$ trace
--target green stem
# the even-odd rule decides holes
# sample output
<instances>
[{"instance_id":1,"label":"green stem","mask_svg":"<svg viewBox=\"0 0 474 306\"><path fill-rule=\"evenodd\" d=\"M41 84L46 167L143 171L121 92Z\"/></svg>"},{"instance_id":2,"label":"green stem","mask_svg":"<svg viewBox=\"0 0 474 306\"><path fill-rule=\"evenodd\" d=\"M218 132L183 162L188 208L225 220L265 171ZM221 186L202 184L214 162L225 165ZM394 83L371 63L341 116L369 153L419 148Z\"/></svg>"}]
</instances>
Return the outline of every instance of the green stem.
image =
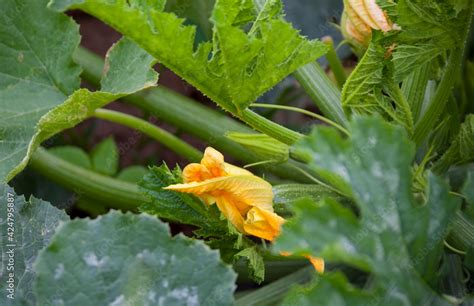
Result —
<instances>
[{"instance_id":1,"label":"green stem","mask_svg":"<svg viewBox=\"0 0 474 306\"><path fill-rule=\"evenodd\" d=\"M468 20L465 27L463 35L463 45L451 51L444 73L433 98L430 102L426 111L422 116L419 122L415 127L415 131L413 139L418 146L422 144L426 138L438 122L438 120L445 108L450 95L457 79L458 79L464 52L465 46L471 23L471 15L472 9L471 7Z\"/></svg>"},{"instance_id":2,"label":"green stem","mask_svg":"<svg viewBox=\"0 0 474 306\"><path fill-rule=\"evenodd\" d=\"M281 300L292 287L297 284L302 284L307 283L314 277L315 273L313 266L308 266L282 278L266 286L256 290L236 300L234 306L266 305L274 305Z\"/></svg>"},{"instance_id":3,"label":"green stem","mask_svg":"<svg viewBox=\"0 0 474 306\"><path fill-rule=\"evenodd\" d=\"M270 283L287 275L297 270L308 266L308 259L281 259L281 257L273 258L264 255L265 275L264 283ZM238 276L237 282L240 284L244 283L247 284L254 284L255 282L249 274L249 271L247 263L245 260L240 260L233 264L233 269L237 272ZM313 270L314 273L314 267Z\"/></svg>"},{"instance_id":4,"label":"green stem","mask_svg":"<svg viewBox=\"0 0 474 306\"><path fill-rule=\"evenodd\" d=\"M308 64L297 70L294 75L299 82L323 114L332 120L343 126L347 126L348 122L341 103L341 93L333 82L329 79L324 71L317 62Z\"/></svg>"},{"instance_id":5,"label":"green stem","mask_svg":"<svg viewBox=\"0 0 474 306\"><path fill-rule=\"evenodd\" d=\"M413 132L414 126L413 117L410 106L398 84L396 84L393 82L389 82L388 87L390 88L391 94L391 95L397 106L402 112L404 115L404 120L403 122L407 128L411 135Z\"/></svg>"},{"instance_id":6,"label":"green stem","mask_svg":"<svg viewBox=\"0 0 474 306\"><path fill-rule=\"evenodd\" d=\"M452 246L462 251L467 252L472 246L474 239L474 225L469 219L465 217L463 212L458 212L454 218L452 225L452 229L446 241Z\"/></svg>"},{"instance_id":7,"label":"green stem","mask_svg":"<svg viewBox=\"0 0 474 306\"><path fill-rule=\"evenodd\" d=\"M326 59L328 60L330 67L340 88L342 88L347 78L346 73L344 69L344 67L338 56L334 47L334 42L331 36L326 36L322 38L322 40L328 47L328 51L326 55Z\"/></svg>"},{"instance_id":8,"label":"green stem","mask_svg":"<svg viewBox=\"0 0 474 306\"><path fill-rule=\"evenodd\" d=\"M402 86L402 91L410 105L413 117L415 124L420 116L430 73L430 64L426 63L417 69L412 73L403 81Z\"/></svg>"},{"instance_id":9,"label":"green stem","mask_svg":"<svg viewBox=\"0 0 474 306\"><path fill-rule=\"evenodd\" d=\"M93 115L98 118L121 124L135 129L147 135L163 144L181 156L192 162L197 162L201 160L202 156L201 152L175 136L164 130L142 119L123 113L105 109L96 109Z\"/></svg>"},{"instance_id":10,"label":"green stem","mask_svg":"<svg viewBox=\"0 0 474 306\"><path fill-rule=\"evenodd\" d=\"M292 145L293 144L303 137L303 135L299 133L286 128L281 129L282 126L261 116L254 112L248 109L243 110L239 116L240 119L256 130L261 132L278 140L288 145Z\"/></svg>"},{"instance_id":11,"label":"green stem","mask_svg":"<svg viewBox=\"0 0 474 306\"><path fill-rule=\"evenodd\" d=\"M81 196L86 196L91 199L95 199L102 202L107 203L109 207L127 210L134 210L141 204L149 201L149 198L140 192L137 185L122 181L96 173L68 162L50 153L45 149L40 147L36 150L31 159L30 164L32 168L53 181Z\"/></svg>"},{"instance_id":12,"label":"green stem","mask_svg":"<svg viewBox=\"0 0 474 306\"><path fill-rule=\"evenodd\" d=\"M330 125L336 128L343 133L348 136L349 136L349 134L348 130L331 120L325 117L310 111L295 107L280 105L268 104L254 103L249 106L252 107L271 108L276 109L292 111L301 113L317 119Z\"/></svg>"}]
</instances>

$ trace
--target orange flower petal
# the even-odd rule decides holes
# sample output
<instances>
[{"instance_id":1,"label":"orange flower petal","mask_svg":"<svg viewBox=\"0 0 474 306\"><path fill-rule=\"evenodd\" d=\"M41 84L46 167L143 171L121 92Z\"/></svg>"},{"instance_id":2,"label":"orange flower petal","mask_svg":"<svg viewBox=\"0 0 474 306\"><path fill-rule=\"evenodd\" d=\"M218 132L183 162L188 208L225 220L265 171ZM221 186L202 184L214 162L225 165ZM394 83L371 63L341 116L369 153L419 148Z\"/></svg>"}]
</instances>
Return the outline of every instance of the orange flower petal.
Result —
<instances>
[{"instance_id":1,"label":"orange flower petal","mask_svg":"<svg viewBox=\"0 0 474 306\"><path fill-rule=\"evenodd\" d=\"M305 255L306 258L309 259L309 260L317 272L322 273L324 272L325 268L325 263L323 259L322 258L314 257L313 257L309 255Z\"/></svg>"},{"instance_id":2,"label":"orange flower petal","mask_svg":"<svg viewBox=\"0 0 474 306\"><path fill-rule=\"evenodd\" d=\"M183 175L183 180L185 183L194 182L199 182L212 178L212 176L210 172L209 172L207 168L200 164L194 163L187 165L183 170L182 177Z\"/></svg>"},{"instance_id":3,"label":"orange flower petal","mask_svg":"<svg viewBox=\"0 0 474 306\"><path fill-rule=\"evenodd\" d=\"M211 195L215 197L219 196L223 192L236 198L240 202L250 206L255 206L266 210L273 211L272 201L273 197L272 188L270 184L259 177L246 175L242 175L238 176L228 176L210 179L200 182L192 182L185 184L177 184L166 187L164 189L188 193L192 193L198 195Z\"/></svg>"},{"instance_id":4,"label":"orange flower petal","mask_svg":"<svg viewBox=\"0 0 474 306\"><path fill-rule=\"evenodd\" d=\"M225 196L226 195L219 197L216 198L216 204L222 213L240 232L244 232L244 220L241 213L235 204L235 203L232 198L233 197Z\"/></svg>"},{"instance_id":5,"label":"orange flower petal","mask_svg":"<svg viewBox=\"0 0 474 306\"><path fill-rule=\"evenodd\" d=\"M318 257L314 257L310 255L303 255L304 257L308 259L318 273L323 273L325 269L325 263L323 259ZM286 257L291 256L293 255L289 252L280 252L280 255Z\"/></svg>"},{"instance_id":6,"label":"orange flower petal","mask_svg":"<svg viewBox=\"0 0 474 306\"><path fill-rule=\"evenodd\" d=\"M280 234L281 230L281 225L286 221L276 214L270 211L264 210L257 207L253 207L247 214L247 218L243 225L245 232L251 235L262 238L272 241Z\"/></svg>"},{"instance_id":7,"label":"orange flower petal","mask_svg":"<svg viewBox=\"0 0 474 306\"><path fill-rule=\"evenodd\" d=\"M370 15L371 19L374 21L377 26L375 29L379 29L385 32L392 30L392 26L389 21L386 15L380 7L376 2L376 0L364 0L365 6Z\"/></svg>"},{"instance_id":8,"label":"orange flower petal","mask_svg":"<svg viewBox=\"0 0 474 306\"><path fill-rule=\"evenodd\" d=\"M346 14L347 18L346 26L351 28L350 32L351 31L357 33L357 34L362 41L366 41L366 37L370 37L371 35L371 30L370 26L365 23L363 19L360 18L358 14L350 4L346 5L343 14Z\"/></svg>"},{"instance_id":9,"label":"orange flower petal","mask_svg":"<svg viewBox=\"0 0 474 306\"><path fill-rule=\"evenodd\" d=\"M211 147L207 147L204 153L204 155L201 161L201 165L207 168L207 170L211 173L212 177L219 177L227 175L225 169L224 156L219 152Z\"/></svg>"},{"instance_id":10,"label":"orange flower petal","mask_svg":"<svg viewBox=\"0 0 474 306\"><path fill-rule=\"evenodd\" d=\"M366 25L373 29L380 30L386 32L392 30L392 27L387 17L383 11L378 5L375 0L348 0L348 7L360 17ZM351 19L356 27L357 26L352 18Z\"/></svg>"}]
</instances>

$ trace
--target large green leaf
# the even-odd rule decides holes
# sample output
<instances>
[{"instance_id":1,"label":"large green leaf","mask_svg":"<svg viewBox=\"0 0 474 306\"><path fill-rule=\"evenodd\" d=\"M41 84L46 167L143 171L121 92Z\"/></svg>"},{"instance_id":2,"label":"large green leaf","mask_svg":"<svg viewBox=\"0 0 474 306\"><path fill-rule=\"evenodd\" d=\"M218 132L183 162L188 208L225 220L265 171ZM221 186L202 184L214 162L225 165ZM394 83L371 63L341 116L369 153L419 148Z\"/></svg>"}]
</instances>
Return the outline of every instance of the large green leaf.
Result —
<instances>
[{"instance_id":1,"label":"large green leaf","mask_svg":"<svg viewBox=\"0 0 474 306\"><path fill-rule=\"evenodd\" d=\"M234 286L236 276L234 272L220 261L218 252L210 250L203 242L187 238L182 235L171 237L168 227L156 218L148 215L123 214L118 212L112 212L94 220L78 219L63 224L58 229L49 246L41 252L35 265L37 276L36 289L39 305L214 305L232 305Z\"/></svg>"},{"instance_id":2,"label":"large green leaf","mask_svg":"<svg viewBox=\"0 0 474 306\"><path fill-rule=\"evenodd\" d=\"M315 129L308 138L297 144L312 152L313 162L344 179L350 186L360 213L360 219L350 210L330 199L317 203L310 200L300 200L294 204L295 218L284 225L282 234L276 243L276 250L302 254L308 252L316 256L321 256L329 261L341 261L372 273L374 278L372 285L374 291L366 292L379 298L380 304L399 305L403 300L415 305L447 303L428 286L434 284L443 248L443 240L448 232L450 221L461 204L459 199L450 195L448 185L437 177L430 175L426 203L416 203L411 192L412 183L411 164L414 157L414 148L401 128L392 126L376 118L358 118L350 125L351 139L342 139L336 131L326 128ZM332 286L333 290L339 291L346 287ZM317 285L308 291L322 289ZM340 295L349 294L345 289Z\"/></svg>"},{"instance_id":3,"label":"large green leaf","mask_svg":"<svg viewBox=\"0 0 474 306\"><path fill-rule=\"evenodd\" d=\"M158 78L158 74L149 68L155 63L155 60L137 45L128 39L124 38L112 46L107 55L104 72L101 82L101 91L92 92L87 89L79 89L69 96L65 102L50 111L41 118L37 127L37 132L32 141L30 146L36 146L44 140L65 129L71 128L91 116L95 110L117 99L145 88L154 86Z\"/></svg>"},{"instance_id":4,"label":"large green leaf","mask_svg":"<svg viewBox=\"0 0 474 306\"><path fill-rule=\"evenodd\" d=\"M183 24L185 20L163 10L163 1L158 5L154 2L114 0L53 0L50 4L51 8L61 11L68 9L80 9L97 17L137 43L165 65L225 108L232 111L245 108L258 97L299 67L314 60L325 53L326 47L320 42L306 40L288 23L281 19L281 0L268 0L264 8L256 15L252 0L217 0L211 17L213 24L213 41L199 44L195 49L195 26L187 26ZM251 27L244 29L251 22Z\"/></svg>"},{"instance_id":5,"label":"large green leaf","mask_svg":"<svg viewBox=\"0 0 474 306\"><path fill-rule=\"evenodd\" d=\"M63 15L57 14L46 9L47 0L32 0L24 1L6 0L1 3L0 16L0 40L2 44L0 51L0 181L5 181L6 177L11 178L18 168L14 169L19 163L26 164L27 160L26 156L31 139L36 132L35 126L40 118L50 110L64 101L79 85L80 68L72 62L72 54L78 45L80 38L77 25L70 19Z\"/></svg>"},{"instance_id":6,"label":"large green leaf","mask_svg":"<svg viewBox=\"0 0 474 306\"><path fill-rule=\"evenodd\" d=\"M4 306L13 305L35 305L35 296L33 293L33 282L35 275L33 271L33 264L39 251L48 244L60 221L64 221L69 219L65 212L54 207L47 202L31 197L28 201L22 196L17 196L12 188L6 185L0 185L0 231L1 229L0 251L2 255L2 262L0 272L2 280L0 287L2 293L0 296L0 304ZM11 290L11 285L15 290Z\"/></svg>"},{"instance_id":7,"label":"large green leaf","mask_svg":"<svg viewBox=\"0 0 474 306\"><path fill-rule=\"evenodd\" d=\"M9 47L2 49L0 76L0 120L0 177L2 181L8 181L24 168L34 150L45 140L65 129L73 127L90 116L94 110L118 98L155 84L157 79L157 74L149 68L154 63L154 59L131 41L123 39L108 52L106 67L102 81L102 91L94 92L84 89L75 90L79 85L79 76L80 70L72 61L71 57L79 41L78 28L73 21L63 15L49 11L46 7L46 1L25 1L20 4L9 0L1 7L0 20L2 42Z\"/></svg>"}]
</instances>

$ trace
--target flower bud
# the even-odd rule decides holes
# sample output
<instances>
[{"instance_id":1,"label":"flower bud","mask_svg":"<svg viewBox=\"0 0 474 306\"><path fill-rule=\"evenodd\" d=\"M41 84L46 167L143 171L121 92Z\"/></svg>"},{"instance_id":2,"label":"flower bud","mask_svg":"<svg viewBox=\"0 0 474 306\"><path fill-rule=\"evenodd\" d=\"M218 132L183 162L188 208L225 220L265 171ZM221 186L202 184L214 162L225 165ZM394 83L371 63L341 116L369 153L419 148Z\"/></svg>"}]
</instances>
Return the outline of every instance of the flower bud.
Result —
<instances>
[{"instance_id":1,"label":"flower bud","mask_svg":"<svg viewBox=\"0 0 474 306\"><path fill-rule=\"evenodd\" d=\"M278 141L271 137L264 134L257 134L243 133L231 132L226 135L226 137L243 146L250 150L251 152L255 153L258 157L279 162L283 162L289 159L289 147L285 144Z\"/></svg>"},{"instance_id":2,"label":"flower bud","mask_svg":"<svg viewBox=\"0 0 474 306\"><path fill-rule=\"evenodd\" d=\"M396 30L400 29L397 25L392 23L387 15L376 2L376 0L344 0L344 10L341 19L341 29L344 37L358 50L364 50L369 44L372 34L372 30L378 30L384 32L388 32L392 30Z\"/></svg>"}]
</instances>

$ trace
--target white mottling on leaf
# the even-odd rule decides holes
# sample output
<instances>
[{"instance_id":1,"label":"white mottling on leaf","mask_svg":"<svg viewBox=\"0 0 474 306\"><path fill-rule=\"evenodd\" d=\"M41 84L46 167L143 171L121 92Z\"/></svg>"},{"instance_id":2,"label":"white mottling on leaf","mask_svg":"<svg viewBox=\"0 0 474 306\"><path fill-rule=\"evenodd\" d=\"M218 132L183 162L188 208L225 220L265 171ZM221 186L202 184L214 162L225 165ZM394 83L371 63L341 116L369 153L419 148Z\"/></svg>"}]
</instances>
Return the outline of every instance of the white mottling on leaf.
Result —
<instances>
[{"instance_id":1,"label":"white mottling on leaf","mask_svg":"<svg viewBox=\"0 0 474 306\"><path fill-rule=\"evenodd\" d=\"M116 306L125 305L125 297L122 295L121 295L117 297L114 301L109 304L109 306Z\"/></svg>"},{"instance_id":2,"label":"white mottling on leaf","mask_svg":"<svg viewBox=\"0 0 474 306\"><path fill-rule=\"evenodd\" d=\"M195 306L199 305L199 301L197 293L197 289L194 287L189 288L185 287L183 288L177 288L168 293L168 297L174 298L184 302L182 303L188 306Z\"/></svg>"},{"instance_id":3,"label":"white mottling on leaf","mask_svg":"<svg viewBox=\"0 0 474 306\"><path fill-rule=\"evenodd\" d=\"M105 257L99 260L96 255L97 254L91 253L87 253L83 258L87 265L89 266L96 267L100 267L104 265L107 262L108 258L109 257Z\"/></svg>"},{"instance_id":4,"label":"white mottling on leaf","mask_svg":"<svg viewBox=\"0 0 474 306\"><path fill-rule=\"evenodd\" d=\"M57 280L61 278L64 273L64 265L61 263L56 267L54 275L54 279Z\"/></svg>"},{"instance_id":5,"label":"white mottling on leaf","mask_svg":"<svg viewBox=\"0 0 474 306\"><path fill-rule=\"evenodd\" d=\"M148 300L152 302L156 302L156 292L152 291L149 291L148 296Z\"/></svg>"}]
</instances>

